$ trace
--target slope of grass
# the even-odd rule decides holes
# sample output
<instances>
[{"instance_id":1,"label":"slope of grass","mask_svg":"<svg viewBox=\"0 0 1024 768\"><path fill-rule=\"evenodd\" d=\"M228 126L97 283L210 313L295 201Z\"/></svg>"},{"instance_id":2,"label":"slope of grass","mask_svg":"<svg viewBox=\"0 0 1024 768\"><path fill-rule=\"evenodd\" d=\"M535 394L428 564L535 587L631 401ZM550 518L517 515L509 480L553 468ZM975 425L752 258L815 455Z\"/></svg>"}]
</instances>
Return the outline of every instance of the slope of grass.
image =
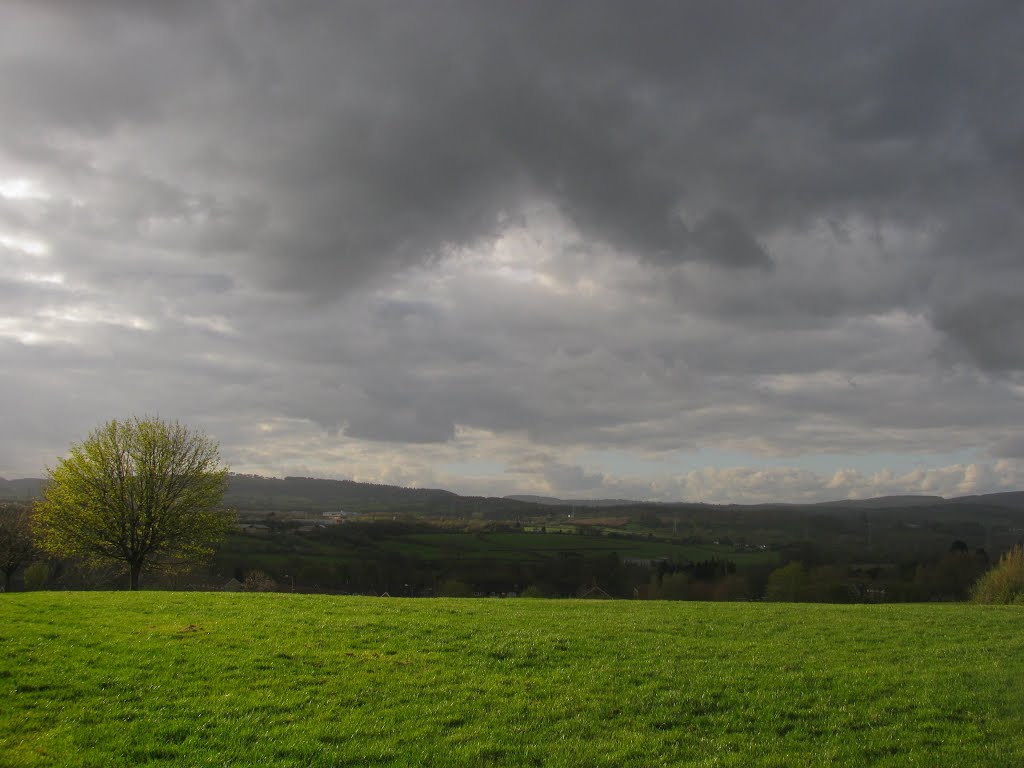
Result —
<instances>
[{"instance_id":1,"label":"slope of grass","mask_svg":"<svg viewBox=\"0 0 1024 768\"><path fill-rule=\"evenodd\" d=\"M1020 608L961 605L854 606L498 600L411 600L271 594L39 593L0 596L0 766L344 766L530 766L1023 765L1024 761L1024 612Z\"/></svg>"}]
</instances>

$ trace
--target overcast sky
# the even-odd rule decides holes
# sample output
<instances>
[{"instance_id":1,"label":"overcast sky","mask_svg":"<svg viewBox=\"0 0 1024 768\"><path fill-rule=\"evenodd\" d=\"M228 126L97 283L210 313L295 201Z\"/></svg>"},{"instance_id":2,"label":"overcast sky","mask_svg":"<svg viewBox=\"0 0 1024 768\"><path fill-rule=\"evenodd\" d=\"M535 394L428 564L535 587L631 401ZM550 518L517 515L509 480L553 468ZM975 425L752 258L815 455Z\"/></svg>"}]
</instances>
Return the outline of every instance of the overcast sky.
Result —
<instances>
[{"instance_id":1,"label":"overcast sky","mask_svg":"<svg viewBox=\"0 0 1024 768\"><path fill-rule=\"evenodd\" d=\"M70 445L110 418L155 414L208 432L234 471L343 478L484 493L718 501L815 500L903 493L956 495L1024 487L1024 3L979 0L875 2L253 2L8 2L0 16L0 477L40 476Z\"/></svg>"}]
</instances>

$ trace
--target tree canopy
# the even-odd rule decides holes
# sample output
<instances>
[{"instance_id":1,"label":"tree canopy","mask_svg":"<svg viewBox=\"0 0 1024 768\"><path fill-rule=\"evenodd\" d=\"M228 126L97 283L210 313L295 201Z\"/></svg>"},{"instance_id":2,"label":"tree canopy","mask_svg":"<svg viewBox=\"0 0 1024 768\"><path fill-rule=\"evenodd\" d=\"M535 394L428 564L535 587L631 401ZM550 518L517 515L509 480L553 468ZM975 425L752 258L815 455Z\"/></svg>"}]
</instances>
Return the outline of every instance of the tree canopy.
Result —
<instances>
[{"instance_id":1,"label":"tree canopy","mask_svg":"<svg viewBox=\"0 0 1024 768\"><path fill-rule=\"evenodd\" d=\"M227 468L221 468L218 444L202 434L179 424L154 418L134 418L122 421L114 420L92 431L82 443L72 445L68 455L47 471L48 481L33 520L41 547L58 556L83 558L94 563L120 563L129 572L131 589L137 589L142 571L172 570L205 559L233 524L234 515L220 506L227 483Z\"/></svg>"}]
</instances>

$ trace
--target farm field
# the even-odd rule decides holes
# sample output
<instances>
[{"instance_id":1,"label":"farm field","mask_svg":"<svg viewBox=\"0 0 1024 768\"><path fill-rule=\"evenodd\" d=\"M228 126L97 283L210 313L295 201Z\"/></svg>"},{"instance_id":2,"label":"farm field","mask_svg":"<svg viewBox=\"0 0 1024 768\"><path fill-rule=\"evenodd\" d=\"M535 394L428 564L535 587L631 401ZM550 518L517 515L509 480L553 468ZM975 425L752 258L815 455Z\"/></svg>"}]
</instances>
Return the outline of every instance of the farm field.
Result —
<instances>
[{"instance_id":1,"label":"farm field","mask_svg":"<svg viewBox=\"0 0 1024 768\"><path fill-rule=\"evenodd\" d=\"M257 558L259 563L266 564L284 560L298 553L307 558L320 558L332 563L385 557L392 553L426 560L445 561L462 559L503 560L518 562L533 562L554 558L566 553L587 557L605 557L613 553L622 558L651 559L664 557L685 560L727 559L742 565L770 565L778 562L778 553L771 551L739 551L730 546L680 544L634 536L582 536L565 533L479 533L447 532L403 534L352 543L343 539L332 539L314 534L289 536L285 545L279 540L233 534L224 550L225 558L238 553Z\"/></svg>"},{"instance_id":2,"label":"farm field","mask_svg":"<svg viewBox=\"0 0 1024 768\"><path fill-rule=\"evenodd\" d=\"M517 600L390 599L304 595L152 592L131 593L45 592L0 595L0 766L337 766L341 765L666 766L920 765L1003 766L1024 764L1024 610L959 604L866 606Z\"/></svg>"},{"instance_id":3,"label":"farm field","mask_svg":"<svg viewBox=\"0 0 1024 768\"><path fill-rule=\"evenodd\" d=\"M428 559L448 559L454 557L484 557L488 559L535 560L555 556L561 552L570 552L587 556L616 554L624 558L651 559L660 557L697 560L716 558L729 559L739 563L775 563L779 557L773 552L737 552L731 547L707 545L683 545L660 541L650 541L637 537L582 536L569 534L504 533L471 534L467 533L443 533L439 534L414 534L398 537L385 543L388 548Z\"/></svg>"}]
</instances>

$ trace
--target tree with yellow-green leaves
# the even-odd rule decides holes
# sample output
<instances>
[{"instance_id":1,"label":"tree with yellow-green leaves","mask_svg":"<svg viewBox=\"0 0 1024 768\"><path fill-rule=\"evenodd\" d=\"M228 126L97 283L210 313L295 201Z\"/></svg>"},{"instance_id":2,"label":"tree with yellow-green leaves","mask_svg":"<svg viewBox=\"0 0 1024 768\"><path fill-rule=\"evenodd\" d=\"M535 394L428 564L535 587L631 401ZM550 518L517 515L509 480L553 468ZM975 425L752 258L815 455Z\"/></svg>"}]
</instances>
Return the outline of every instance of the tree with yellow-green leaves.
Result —
<instances>
[{"instance_id":1,"label":"tree with yellow-green leaves","mask_svg":"<svg viewBox=\"0 0 1024 768\"><path fill-rule=\"evenodd\" d=\"M114 420L94 430L82 443L72 445L68 455L49 470L43 500L37 504L32 524L41 548L60 557L80 557L92 563L119 563L129 573L131 590L137 590L142 572L172 571L205 560L234 523L235 515L221 506L227 483L227 469L220 466L219 445L204 435L179 424L154 418L134 418L122 421Z\"/></svg>"}]
</instances>

